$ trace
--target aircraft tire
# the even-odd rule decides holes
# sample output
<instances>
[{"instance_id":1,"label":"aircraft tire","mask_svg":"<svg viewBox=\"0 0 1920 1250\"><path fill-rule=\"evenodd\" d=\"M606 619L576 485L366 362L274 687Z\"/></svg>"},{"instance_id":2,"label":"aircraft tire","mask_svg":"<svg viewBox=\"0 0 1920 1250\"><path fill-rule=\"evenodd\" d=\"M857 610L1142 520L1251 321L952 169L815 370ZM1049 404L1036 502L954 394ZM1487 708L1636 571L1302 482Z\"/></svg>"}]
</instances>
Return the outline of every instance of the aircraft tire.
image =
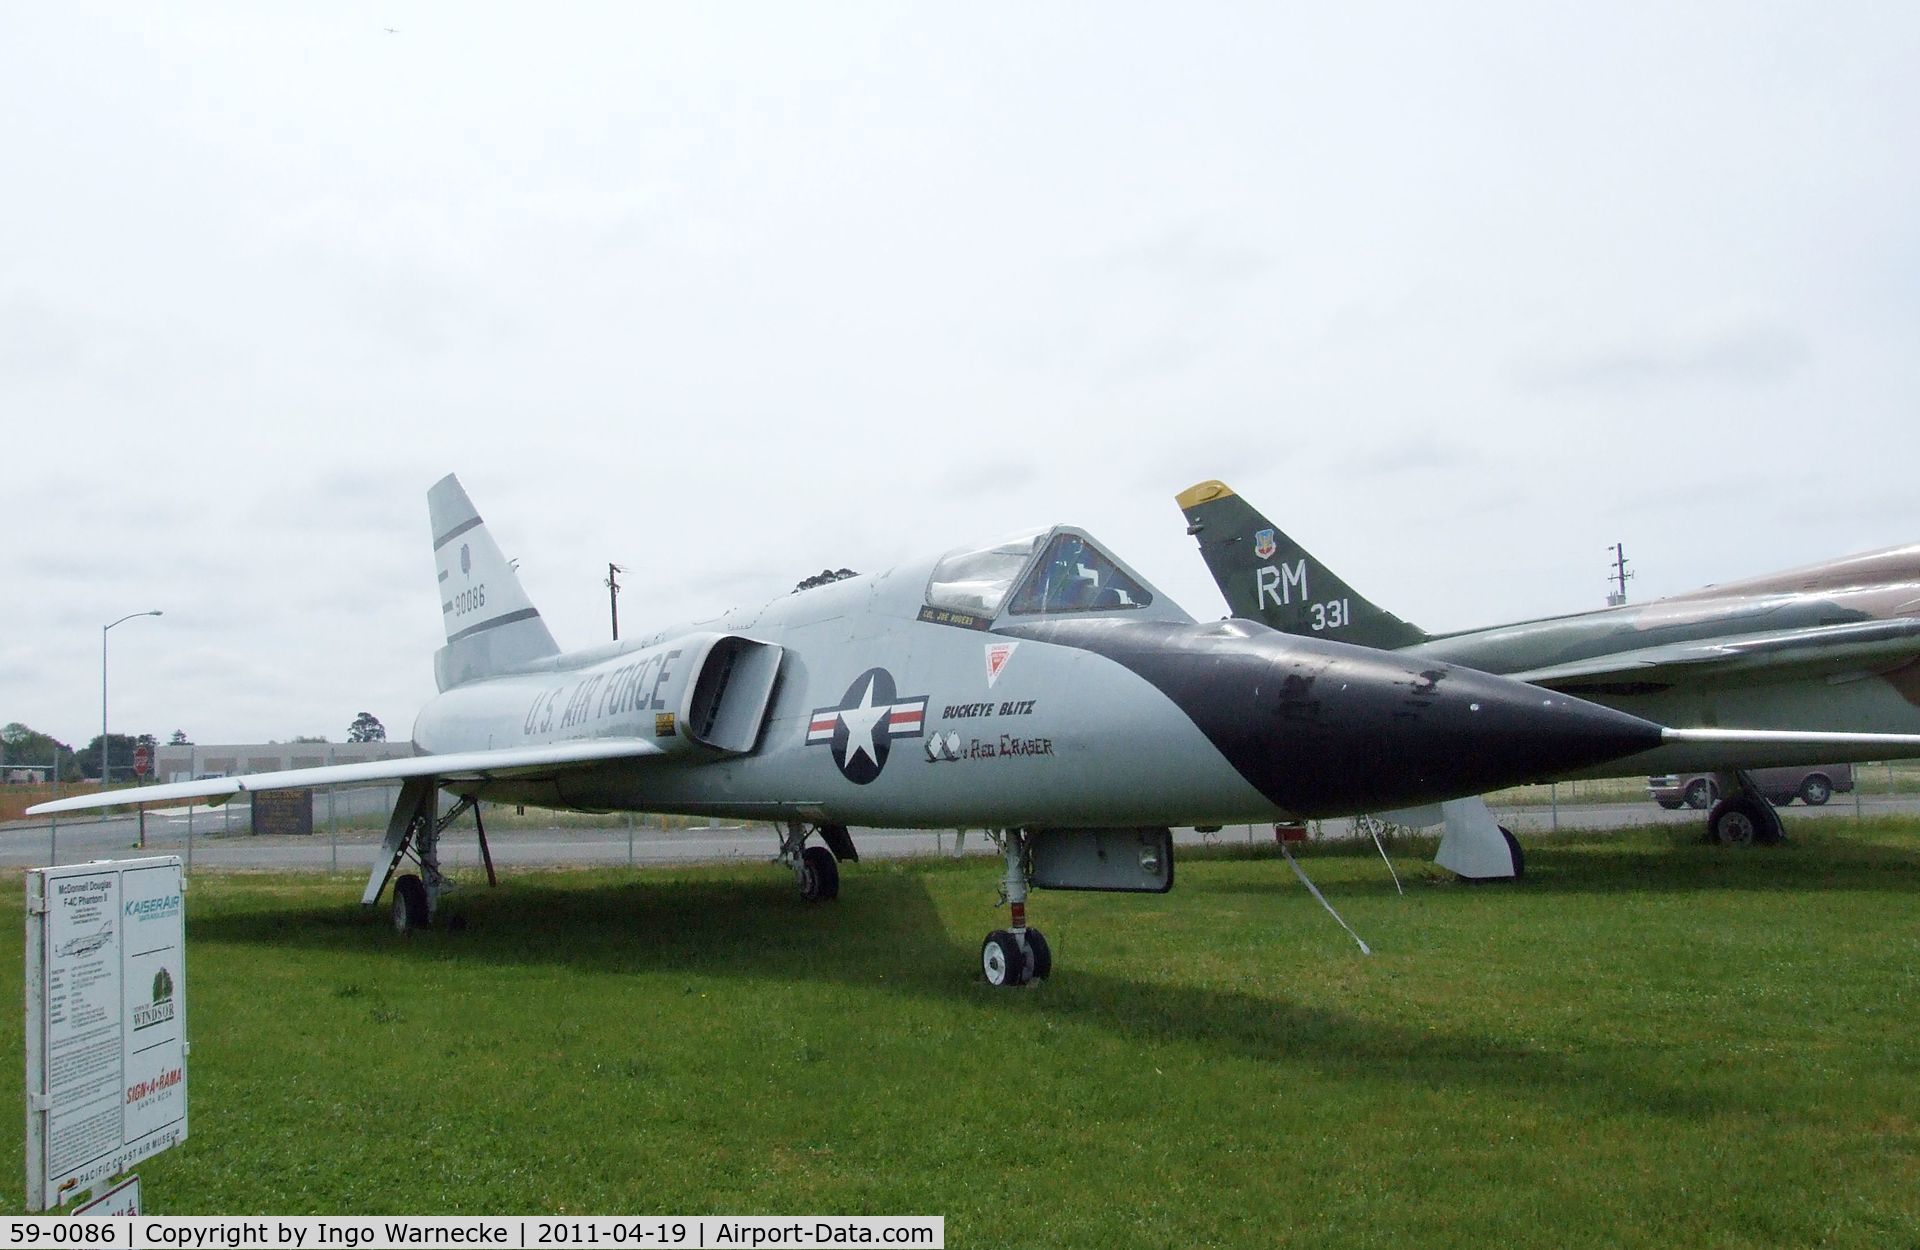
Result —
<instances>
[{"instance_id":1,"label":"aircraft tire","mask_svg":"<svg viewBox=\"0 0 1920 1250\"><path fill-rule=\"evenodd\" d=\"M1028 928L1026 934L1029 957L1026 980L1045 979L1051 975L1052 961L1050 948L1042 932L1034 928Z\"/></svg>"},{"instance_id":2,"label":"aircraft tire","mask_svg":"<svg viewBox=\"0 0 1920 1250\"><path fill-rule=\"evenodd\" d=\"M834 854L824 846L809 846L803 851L800 878L800 891L803 898L810 902L823 902L837 898L839 887L839 873Z\"/></svg>"},{"instance_id":3,"label":"aircraft tire","mask_svg":"<svg viewBox=\"0 0 1920 1250\"><path fill-rule=\"evenodd\" d=\"M994 930L985 938L981 951L981 964L984 978L991 987L1010 987L1025 983L1027 961L1016 938L1007 930Z\"/></svg>"},{"instance_id":4,"label":"aircraft tire","mask_svg":"<svg viewBox=\"0 0 1920 1250\"><path fill-rule=\"evenodd\" d=\"M1736 794L1716 803L1708 816L1708 829L1711 839L1724 846L1744 846L1765 841L1771 812L1762 810L1759 802L1743 795Z\"/></svg>"},{"instance_id":5,"label":"aircraft tire","mask_svg":"<svg viewBox=\"0 0 1920 1250\"><path fill-rule=\"evenodd\" d=\"M397 877L393 883L391 915L395 931L404 935L416 929L425 929L430 921L430 910L426 888L419 876L409 873Z\"/></svg>"}]
</instances>

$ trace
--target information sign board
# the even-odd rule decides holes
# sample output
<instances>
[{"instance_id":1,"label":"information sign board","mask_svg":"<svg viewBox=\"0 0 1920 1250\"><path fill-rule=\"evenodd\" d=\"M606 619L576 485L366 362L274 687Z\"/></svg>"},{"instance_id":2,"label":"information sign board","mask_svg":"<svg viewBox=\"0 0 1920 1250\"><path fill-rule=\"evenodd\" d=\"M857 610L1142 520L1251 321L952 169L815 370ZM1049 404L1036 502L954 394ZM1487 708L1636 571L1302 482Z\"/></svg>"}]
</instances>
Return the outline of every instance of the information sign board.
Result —
<instances>
[{"instance_id":1,"label":"information sign board","mask_svg":"<svg viewBox=\"0 0 1920 1250\"><path fill-rule=\"evenodd\" d=\"M117 1216L136 1216L140 1214L140 1189L138 1173L134 1175L100 1196L72 1209L70 1215Z\"/></svg>"},{"instance_id":2,"label":"information sign board","mask_svg":"<svg viewBox=\"0 0 1920 1250\"><path fill-rule=\"evenodd\" d=\"M26 1210L52 1208L125 1172L140 1160L187 1139L186 997L183 879L178 855L37 869L26 873Z\"/></svg>"},{"instance_id":3,"label":"information sign board","mask_svg":"<svg viewBox=\"0 0 1920 1250\"><path fill-rule=\"evenodd\" d=\"M252 832L257 835L281 834L310 835L312 831L313 789L258 791L250 796Z\"/></svg>"}]
</instances>

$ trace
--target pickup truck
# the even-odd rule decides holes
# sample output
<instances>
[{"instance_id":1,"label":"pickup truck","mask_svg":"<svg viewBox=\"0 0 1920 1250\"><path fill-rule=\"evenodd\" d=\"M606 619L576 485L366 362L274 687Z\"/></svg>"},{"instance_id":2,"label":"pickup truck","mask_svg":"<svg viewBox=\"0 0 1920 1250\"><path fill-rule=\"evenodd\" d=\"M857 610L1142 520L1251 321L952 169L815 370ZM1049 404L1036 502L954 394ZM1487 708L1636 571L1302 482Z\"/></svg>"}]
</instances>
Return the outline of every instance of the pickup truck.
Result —
<instances>
[{"instance_id":1,"label":"pickup truck","mask_svg":"<svg viewBox=\"0 0 1920 1250\"><path fill-rule=\"evenodd\" d=\"M1837 764L1753 769L1750 774L1766 798L1776 806L1786 805L1797 797L1810 806L1825 805L1834 793L1850 793L1854 787L1853 764ZM1691 774L1652 776L1648 778L1649 796L1667 810L1676 810L1683 805L1702 810L1709 808L1719 797L1717 784L1711 774Z\"/></svg>"}]
</instances>

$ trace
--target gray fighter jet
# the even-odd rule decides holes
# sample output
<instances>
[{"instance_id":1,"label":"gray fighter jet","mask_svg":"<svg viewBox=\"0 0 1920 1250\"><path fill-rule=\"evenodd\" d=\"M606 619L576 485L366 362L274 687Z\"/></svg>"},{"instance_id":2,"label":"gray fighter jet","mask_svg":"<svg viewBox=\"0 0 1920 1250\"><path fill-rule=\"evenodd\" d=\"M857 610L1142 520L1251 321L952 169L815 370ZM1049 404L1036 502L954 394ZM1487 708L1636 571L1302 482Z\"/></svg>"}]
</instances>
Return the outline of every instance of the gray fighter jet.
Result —
<instances>
[{"instance_id":1,"label":"gray fighter jet","mask_svg":"<svg viewBox=\"0 0 1920 1250\"><path fill-rule=\"evenodd\" d=\"M1432 636L1360 595L1221 481L1206 481L1175 497L1232 612L1290 634L1392 649L1405 658L1467 665L1608 705L1669 726L1912 734L1920 730L1920 545L1892 548L1647 602ZM1709 833L1727 844L1778 839L1780 820L1746 770L1763 766L1852 760L1911 756L1895 744L1847 746L1813 737L1798 745L1781 740L1674 739L1648 754L1580 770L1581 775L1716 771L1721 798L1708 815Z\"/></svg>"},{"instance_id":2,"label":"gray fighter jet","mask_svg":"<svg viewBox=\"0 0 1920 1250\"><path fill-rule=\"evenodd\" d=\"M770 823L783 830L778 851L809 900L836 896L841 862L858 859L850 827L986 828L1001 844L1011 923L985 938L980 963L989 983L1014 985L1049 974L1052 956L1041 932L1025 923L1028 887L1164 892L1174 884L1171 826L1322 817L1424 803L1636 757L1671 736L1657 724L1560 693L1420 657L1281 633L1251 622L1198 623L1082 530L1056 525L863 576L824 574L759 606L585 650L563 654L457 480L449 475L427 495L446 641L434 660L440 691L414 722L415 758L170 784L41 804L35 813L309 786L405 780L362 902L372 907L392 880L391 916L400 930L431 922L445 884L436 850L448 823L483 800L560 808L714 815ZM439 791L458 800L442 815Z\"/></svg>"}]
</instances>

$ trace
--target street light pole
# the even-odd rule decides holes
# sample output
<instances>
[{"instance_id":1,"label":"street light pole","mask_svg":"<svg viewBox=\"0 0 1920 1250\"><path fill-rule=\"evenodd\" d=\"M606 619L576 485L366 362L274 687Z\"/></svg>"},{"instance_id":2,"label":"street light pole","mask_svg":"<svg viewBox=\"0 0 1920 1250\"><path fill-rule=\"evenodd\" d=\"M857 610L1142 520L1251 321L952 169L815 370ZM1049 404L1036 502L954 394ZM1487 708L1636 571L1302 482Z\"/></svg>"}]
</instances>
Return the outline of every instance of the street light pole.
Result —
<instances>
[{"instance_id":1,"label":"street light pole","mask_svg":"<svg viewBox=\"0 0 1920 1250\"><path fill-rule=\"evenodd\" d=\"M112 628L126 621L140 617L158 617L164 615L160 609L129 614L102 626L102 730L100 742L101 785L104 791L110 784L110 776L108 735L107 634Z\"/></svg>"}]
</instances>

